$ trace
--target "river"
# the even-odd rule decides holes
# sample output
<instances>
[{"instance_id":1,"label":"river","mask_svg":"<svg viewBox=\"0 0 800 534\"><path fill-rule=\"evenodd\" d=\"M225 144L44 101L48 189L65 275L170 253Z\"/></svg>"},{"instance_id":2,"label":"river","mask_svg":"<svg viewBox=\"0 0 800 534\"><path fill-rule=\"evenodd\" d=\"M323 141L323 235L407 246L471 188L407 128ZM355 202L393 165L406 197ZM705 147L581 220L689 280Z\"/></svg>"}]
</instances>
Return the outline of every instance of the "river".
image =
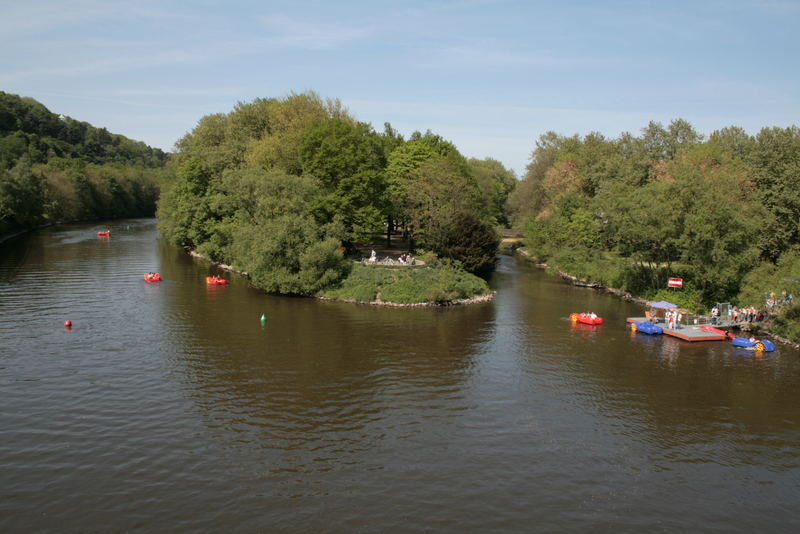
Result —
<instances>
[{"instance_id":1,"label":"river","mask_svg":"<svg viewBox=\"0 0 800 534\"><path fill-rule=\"evenodd\" d=\"M158 239L154 219L110 222L111 238L94 235L105 226L87 224L50 227L0 244L0 532L168 531L173 532L587 532L710 532L797 531L800 527L800 353L783 345L762 358L724 342L690 343L632 333L625 328L625 316L641 314L641 307L592 290L575 288L519 260L503 256L491 282L497 294L493 302L453 308L386 308L265 295L229 272L227 286L206 286L203 279L217 269ZM590 310L606 318L602 327L579 327L565 320L570 312ZM142 273L159 270L161 283L144 283Z\"/></svg>"}]
</instances>

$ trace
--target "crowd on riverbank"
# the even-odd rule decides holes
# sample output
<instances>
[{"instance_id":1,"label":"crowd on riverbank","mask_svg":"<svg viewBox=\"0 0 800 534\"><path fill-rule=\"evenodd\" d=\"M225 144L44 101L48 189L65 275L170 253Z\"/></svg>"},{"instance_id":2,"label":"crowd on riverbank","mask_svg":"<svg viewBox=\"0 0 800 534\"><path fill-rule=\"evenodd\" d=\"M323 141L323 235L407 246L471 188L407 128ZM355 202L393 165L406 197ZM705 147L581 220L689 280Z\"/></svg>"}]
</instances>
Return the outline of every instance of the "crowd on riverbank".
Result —
<instances>
[{"instance_id":1,"label":"crowd on riverbank","mask_svg":"<svg viewBox=\"0 0 800 534\"><path fill-rule=\"evenodd\" d=\"M716 325L725 322L732 324L749 323L762 322L765 317L765 313L753 306L741 307L737 308L734 304L734 306L729 306L725 314L721 313L719 306L714 306L711 310L710 315L712 324Z\"/></svg>"}]
</instances>

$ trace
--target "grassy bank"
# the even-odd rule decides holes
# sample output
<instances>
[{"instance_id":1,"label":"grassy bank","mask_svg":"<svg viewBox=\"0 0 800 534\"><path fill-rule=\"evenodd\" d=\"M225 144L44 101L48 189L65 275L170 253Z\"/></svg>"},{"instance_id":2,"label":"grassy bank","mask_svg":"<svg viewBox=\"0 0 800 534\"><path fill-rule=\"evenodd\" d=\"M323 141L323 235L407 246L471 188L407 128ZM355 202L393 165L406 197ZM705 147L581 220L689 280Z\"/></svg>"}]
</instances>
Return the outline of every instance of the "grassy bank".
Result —
<instances>
[{"instance_id":1,"label":"grassy bank","mask_svg":"<svg viewBox=\"0 0 800 534\"><path fill-rule=\"evenodd\" d=\"M359 263L354 265L352 272L339 286L321 291L316 295L323 298L368 303L388 303L408 305L419 304L446 304L461 300L487 296L491 294L488 284L481 278L448 266L423 266L417 267L399 266L365 265Z\"/></svg>"}]
</instances>

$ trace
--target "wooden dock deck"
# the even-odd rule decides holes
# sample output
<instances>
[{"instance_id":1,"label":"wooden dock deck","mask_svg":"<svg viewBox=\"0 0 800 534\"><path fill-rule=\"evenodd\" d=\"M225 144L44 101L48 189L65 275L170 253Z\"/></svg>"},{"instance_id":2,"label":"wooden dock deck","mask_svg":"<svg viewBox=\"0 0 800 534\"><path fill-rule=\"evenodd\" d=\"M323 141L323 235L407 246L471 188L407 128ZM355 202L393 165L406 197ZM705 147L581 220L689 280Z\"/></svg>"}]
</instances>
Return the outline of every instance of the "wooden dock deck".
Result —
<instances>
[{"instance_id":1,"label":"wooden dock deck","mask_svg":"<svg viewBox=\"0 0 800 534\"><path fill-rule=\"evenodd\" d=\"M706 341L723 341L727 339L726 336L702 330L696 325L680 325L680 328L672 329L668 328L665 323L660 322L656 324L663 329L663 334L671 336L682 340L691 342ZM639 322L644 322L648 320L646 317L630 317L626 319L626 323Z\"/></svg>"}]
</instances>

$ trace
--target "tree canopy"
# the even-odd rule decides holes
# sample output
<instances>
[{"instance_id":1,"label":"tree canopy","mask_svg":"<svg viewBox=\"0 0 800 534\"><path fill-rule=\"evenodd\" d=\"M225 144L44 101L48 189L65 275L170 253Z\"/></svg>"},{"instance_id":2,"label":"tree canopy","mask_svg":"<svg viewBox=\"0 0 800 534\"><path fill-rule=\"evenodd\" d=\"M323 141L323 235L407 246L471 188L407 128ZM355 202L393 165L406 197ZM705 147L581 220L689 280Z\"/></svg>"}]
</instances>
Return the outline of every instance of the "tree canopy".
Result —
<instances>
[{"instance_id":1,"label":"tree canopy","mask_svg":"<svg viewBox=\"0 0 800 534\"><path fill-rule=\"evenodd\" d=\"M667 276L684 276L684 294L695 300L685 304L698 307L722 300L753 298L746 288L749 273L766 262L771 264L800 247L800 131L796 128L765 128L753 137L740 128L732 127L713 132L706 142L686 120L677 119L666 127L651 121L638 137L625 133L612 140L597 134L567 137L550 132L539 138L522 182L509 197L509 212L515 226L525 229L528 245L534 254L568 272L583 271L585 276L644 295L654 294L665 285Z\"/></svg>"},{"instance_id":2,"label":"tree canopy","mask_svg":"<svg viewBox=\"0 0 800 534\"><path fill-rule=\"evenodd\" d=\"M317 291L319 283L334 284L347 272L339 249L373 241L377 235L403 229L412 242L427 233L444 214L466 210L494 234L494 226L505 221L505 200L517 180L496 160L467 161L450 142L434 134L416 132L406 141L387 123L382 133L353 118L337 100L326 100L310 92L237 104L230 113L207 115L177 143L174 167L177 179L163 194L158 210L162 234L174 242L193 247L213 259L235 265L249 272L259 286L274 292L307 294ZM497 243L484 249L484 266L492 265ZM283 197L289 204L266 198ZM446 253L432 245L433 252Z\"/></svg>"}]
</instances>

